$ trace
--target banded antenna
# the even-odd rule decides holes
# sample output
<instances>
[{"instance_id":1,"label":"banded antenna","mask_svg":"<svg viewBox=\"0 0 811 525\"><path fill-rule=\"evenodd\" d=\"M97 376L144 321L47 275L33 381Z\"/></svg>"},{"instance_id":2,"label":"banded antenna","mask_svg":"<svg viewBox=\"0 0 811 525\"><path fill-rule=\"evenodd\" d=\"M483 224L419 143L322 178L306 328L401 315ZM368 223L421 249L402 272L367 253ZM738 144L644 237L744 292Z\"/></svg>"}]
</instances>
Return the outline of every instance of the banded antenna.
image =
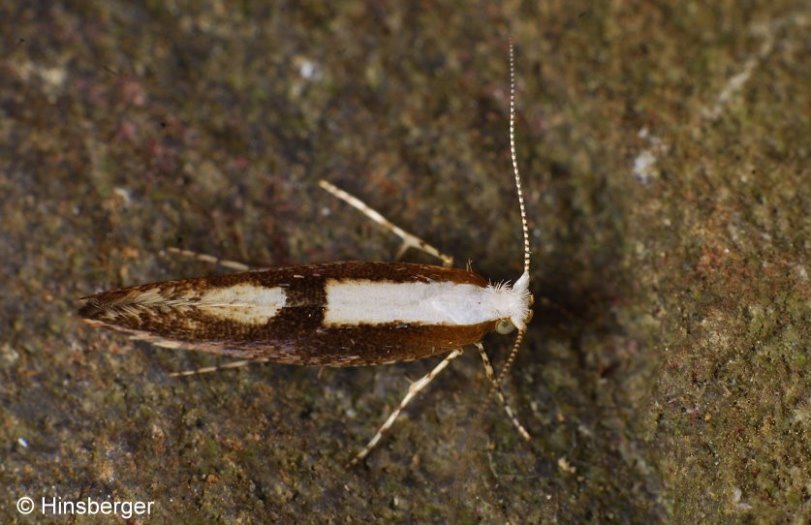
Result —
<instances>
[{"instance_id":1,"label":"banded antenna","mask_svg":"<svg viewBox=\"0 0 811 525\"><path fill-rule=\"evenodd\" d=\"M514 46L511 38L509 44L510 95L510 108L509 129L510 151L515 183L520 210L524 250L524 274L528 279L530 268L530 246L528 225L517 159L515 143L515 85ZM519 330L509 355L496 380L497 385L501 384L513 365L526 331L526 327Z\"/></svg>"}]
</instances>

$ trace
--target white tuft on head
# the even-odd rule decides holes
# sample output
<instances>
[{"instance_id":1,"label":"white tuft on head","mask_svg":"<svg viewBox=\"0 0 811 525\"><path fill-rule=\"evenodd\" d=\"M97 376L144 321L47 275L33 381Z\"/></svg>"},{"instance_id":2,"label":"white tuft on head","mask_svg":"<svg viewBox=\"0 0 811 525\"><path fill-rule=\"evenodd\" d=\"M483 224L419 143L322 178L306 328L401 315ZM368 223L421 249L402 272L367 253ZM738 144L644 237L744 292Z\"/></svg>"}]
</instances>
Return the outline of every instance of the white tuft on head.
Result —
<instances>
[{"instance_id":1,"label":"white tuft on head","mask_svg":"<svg viewBox=\"0 0 811 525\"><path fill-rule=\"evenodd\" d=\"M509 319L519 331L525 330L531 315L532 294L529 291L529 276L528 272L524 272L520 278L511 286L506 284L502 285L488 286L489 297L489 301L499 318L504 319Z\"/></svg>"}]
</instances>

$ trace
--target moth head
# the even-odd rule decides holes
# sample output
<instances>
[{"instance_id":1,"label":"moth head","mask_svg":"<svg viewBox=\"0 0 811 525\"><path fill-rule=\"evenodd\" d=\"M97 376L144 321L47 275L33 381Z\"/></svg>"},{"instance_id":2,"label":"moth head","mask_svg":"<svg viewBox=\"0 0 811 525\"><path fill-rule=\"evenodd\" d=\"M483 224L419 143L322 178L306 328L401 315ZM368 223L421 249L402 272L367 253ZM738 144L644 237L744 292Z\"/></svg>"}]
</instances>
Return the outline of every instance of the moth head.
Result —
<instances>
[{"instance_id":1,"label":"moth head","mask_svg":"<svg viewBox=\"0 0 811 525\"><path fill-rule=\"evenodd\" d=\"M525 271L522 275L511 287L511 293L514 298L514 306L509 319L510 323L522 332L525 331L533 313L531 307L534 301L534 299L529 289L529 273Z\"/></svg>"},{"instance_id":2,"label":"moth head","mask_svg":"<svg viewBox=\"0 0 811 525\"><path fill-rule=\"evenodd\" d=\"M495 285L491 289L493 293L493 305L498 315L494 329L500 334L509 334L517 328L520 332L526 331L526 327L532 316L531 306L534 300L529 290L529 275L525 272L516 282L511 285L504 283Z\"/></svg>"}]
</instances>

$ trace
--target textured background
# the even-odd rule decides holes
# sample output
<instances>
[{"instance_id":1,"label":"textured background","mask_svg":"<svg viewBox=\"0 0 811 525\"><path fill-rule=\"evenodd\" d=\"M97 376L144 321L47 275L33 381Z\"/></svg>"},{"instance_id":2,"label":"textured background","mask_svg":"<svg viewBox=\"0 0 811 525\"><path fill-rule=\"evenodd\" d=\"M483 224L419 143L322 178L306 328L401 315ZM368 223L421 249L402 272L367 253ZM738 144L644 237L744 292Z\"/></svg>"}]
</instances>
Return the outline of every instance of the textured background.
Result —
<instances>
[{"instance_id":1,"label":"textured background","mask_svg":"<svg viewBox=\"0 0 811 525\"><path fill-rule=\"evenodd\" d=\"M811 420L809 238L811 231L811 6L798 2L654 3L322 2L85 2L0 6L0 487L0 522L34 522L17 514L14 503L21 496L156 501L155 514L141 522L422 522L497 523L806 522L811 519ZM246 261L282 265L345 259L390 259L397 242L316 187L318 178L330 179L495 281L520 274L520 231L508 160L506 46L510 34L516 42L519 85L518 146L534 243L533 291L562 308L541 303L507 389L534 439L524 445L496 405L484 403L488 389L476 354L469 352L435 382L359 469L342 467L431 362L344 371L266 365L177 381L166 373L221 362L210 356L157 349L85 327L75 316L76 298L105 288L214 272L197 262L160 256L162 248L178 246ZM492 336L486 346L499 364L509 340Z\"/></svg>"}]
</instances>

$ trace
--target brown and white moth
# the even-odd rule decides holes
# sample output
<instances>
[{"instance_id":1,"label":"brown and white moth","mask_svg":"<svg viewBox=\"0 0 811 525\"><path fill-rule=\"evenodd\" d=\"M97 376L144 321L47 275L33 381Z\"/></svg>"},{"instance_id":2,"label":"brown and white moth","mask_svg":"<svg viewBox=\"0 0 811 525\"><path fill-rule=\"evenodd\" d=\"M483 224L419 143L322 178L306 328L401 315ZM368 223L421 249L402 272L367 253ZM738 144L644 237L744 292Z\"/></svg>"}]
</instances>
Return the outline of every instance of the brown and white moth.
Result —
<instances>
[{"instance_id":1,"label":"brown and white moth","mask_svg":"<svg viewBox=\"0 0 811 525\"><path fill-rule=\"evenodd\" d=\"M477 346L484 363L486 373L514 425L525 439L530 437L504 400L500 385L515 359L532 313L533 298L529 290L530 255L527 222L515 151L514 128L515 89L513 48L510 44L510 113L509 132L514 179L520 208L524 247L524 272L514 284L493 284L469 269L452 269L452 258L396 226L356 198L322 180L319 186L356 208L404 240L400 253L413 246L441 259L443 266L355 261L256 270L232 261L225 264L242 272L141 285L103 292L83 298L79 314L90 324L118 330L161 347L203 351L246 360L285 364L339 367L377 365L408 361L446 354L443 360L422 378L412 384L403 400L366 446L353 458L353 464L367 455L413 397L469 345ZM501 374L496 378L480 340L489 330L507 333L517 328L518 334ZM179 253L215 261L212 257L174 249Z\"/></svg>"}]
</instances>

